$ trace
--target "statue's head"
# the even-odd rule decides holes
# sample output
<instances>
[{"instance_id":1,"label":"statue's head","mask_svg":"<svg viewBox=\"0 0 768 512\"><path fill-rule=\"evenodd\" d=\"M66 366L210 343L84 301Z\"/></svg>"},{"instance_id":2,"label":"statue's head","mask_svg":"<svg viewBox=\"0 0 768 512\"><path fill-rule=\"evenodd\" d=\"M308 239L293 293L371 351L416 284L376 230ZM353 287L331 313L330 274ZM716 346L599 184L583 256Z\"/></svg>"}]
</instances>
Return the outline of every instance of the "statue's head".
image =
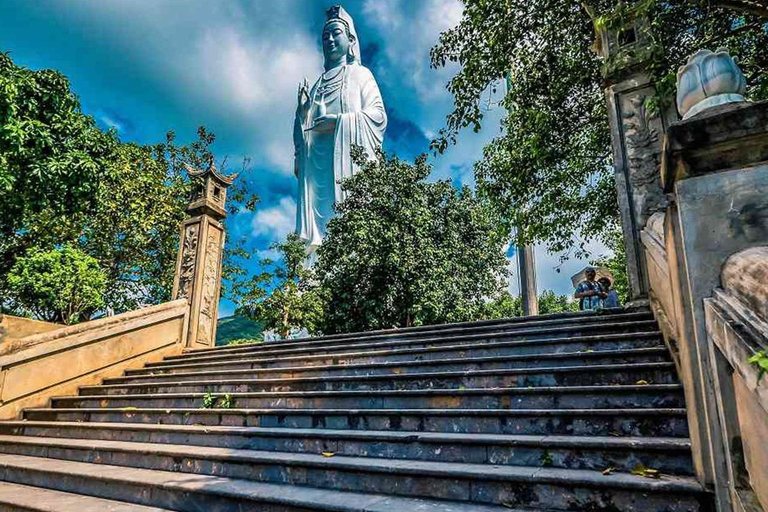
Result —
<instances>
[{"instance_id":1,"label":"statue's head","mask_svg":"<svg viewBox=\"0 0 768 512\"><path fill-rule=\"evenodd\" d=\"M360 62L360 58L359 43L352 18L341 6L334 6L327 10L327 21L323 29L322 38L322 42L324 57L326 68L331 64L336 63L345 58L347 63Z\"/></svg>"}]
</instances>

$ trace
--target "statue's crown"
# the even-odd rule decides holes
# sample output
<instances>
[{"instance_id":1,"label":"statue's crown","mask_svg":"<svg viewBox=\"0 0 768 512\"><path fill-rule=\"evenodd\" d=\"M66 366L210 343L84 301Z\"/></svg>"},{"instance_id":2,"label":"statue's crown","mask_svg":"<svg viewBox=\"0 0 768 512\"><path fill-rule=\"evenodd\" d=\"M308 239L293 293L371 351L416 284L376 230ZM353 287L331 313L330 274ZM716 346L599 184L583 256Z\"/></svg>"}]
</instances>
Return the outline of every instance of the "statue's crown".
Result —
<instances>
[{"instance_id":1,"label":"statue's crown","mask_svg":"<svg viewBox=\"0 0 768 512\"><path fill-rule=\"evenodd\" d=\"M340 21L344 23L349 28L351 24L351 17L344 9L341 5L334 5L329 8L326 12L327 19L326 24L332 21Z\"/></svg>"}]
</instances>

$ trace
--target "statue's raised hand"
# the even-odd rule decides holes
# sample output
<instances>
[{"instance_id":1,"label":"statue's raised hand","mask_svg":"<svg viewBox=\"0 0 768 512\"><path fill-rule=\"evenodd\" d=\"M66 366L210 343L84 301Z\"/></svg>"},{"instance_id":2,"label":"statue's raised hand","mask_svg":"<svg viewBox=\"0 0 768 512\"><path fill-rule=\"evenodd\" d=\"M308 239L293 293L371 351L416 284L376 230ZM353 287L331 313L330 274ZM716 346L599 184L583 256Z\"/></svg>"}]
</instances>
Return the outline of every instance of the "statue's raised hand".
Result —
<instances>
[{"instance_id":1,"label":"statue's raised hand","mask_svg":"<svg viewBox=\"0 0 768 512\"><path fill-rule=\"evenodd\" d=\"M297 103L299 107L304 107L309 99L309 83L305 77L302 82L299 84L297 96Z\"/></svg>"}]
</instances>

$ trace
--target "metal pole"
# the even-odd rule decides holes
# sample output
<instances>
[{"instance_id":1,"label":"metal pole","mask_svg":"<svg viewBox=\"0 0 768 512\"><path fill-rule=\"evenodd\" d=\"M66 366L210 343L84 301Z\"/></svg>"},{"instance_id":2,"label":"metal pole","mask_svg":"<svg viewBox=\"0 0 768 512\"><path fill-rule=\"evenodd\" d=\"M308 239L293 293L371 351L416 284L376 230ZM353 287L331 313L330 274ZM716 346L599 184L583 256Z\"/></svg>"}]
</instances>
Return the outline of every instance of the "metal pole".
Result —
<instances>
[{"instance_id":1,"label":"metal pole","mask_svg":"<svg viewBox=\"0 0 768 512\"><path fill-rule=\"evenodd\" d=\"M539 314L536 278L535 259L533 246L529 245L518 249L518 259L520 282L520 290L523 313L524 316L530 316Z\"/></svg>"}]
</instances>

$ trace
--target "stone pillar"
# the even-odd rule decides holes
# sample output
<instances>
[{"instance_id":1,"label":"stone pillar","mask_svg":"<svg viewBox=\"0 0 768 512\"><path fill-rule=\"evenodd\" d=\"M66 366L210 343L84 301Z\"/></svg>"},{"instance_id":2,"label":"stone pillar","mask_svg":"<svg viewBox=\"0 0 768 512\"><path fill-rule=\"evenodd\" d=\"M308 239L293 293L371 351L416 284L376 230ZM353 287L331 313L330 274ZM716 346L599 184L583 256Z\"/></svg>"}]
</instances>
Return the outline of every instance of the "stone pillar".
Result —
<instances>
[{"instance_id":1,"label":"stone pillar","mask_svg":"<svg viewBox=\"0 0 768 512\"><path fill-rule=\"evenodd\" d=\"M518 248L518 263L520 279L520 291L523 316L539 315L536 275L534 248L531 244L523 247Z\"/></svg>"},{"instance_id":2,"label":"stone pillar","mask_svg":"<svg viewBox=\"0 0 768 512\"><path fill-rule=\"evenodd\" d=\"M195 194L187 209L189 217L182 222L180 242L173 292L173 299L186 298L190 304L189 327L187 331L186 347L193 348L213 347L215 343L221 283L221 274L225 232L222 221L226 216L226 190L236 176L224 176L218 173L212 162L208 169L202 171L187 167L188 174L198 183Z\"/></svg>"},{"instance_id":3,"label":"stone pillar","mask_svg":"<svg viewBox=\"0 0 768 512\"><path fill-rule=\"evenodd\" d=\"M665 190L674 198L667 211L668 230L674 240L676 285L679 289L680 309L678 331L680 354L681 378L686 389L686 398L697 475L702 481L716 487L719 511L732 510L728 497L726 441L720 423L718 377L708 341L705 302L720 283L721 269L729 256L750 247L768 244L768 106L768 102L754 103L738 102L739 81L724 76L738 72L726 52L699 52L678 72L678 106L684 117L699 101L708 103L681 121L670 126L664 140L662 179ZM720 95L717 83L730 81L728 94ZM698 66L706 54L721 62ZM701 69L718 76L698 76ZM710 91L721 98L715 98L702 91ZM691 100L688 93L702 96ZM698 88L690 85L699 82Z\"/></svg>"},{"instance_id":4,"label":"stone pillar","mask_svg":"<svg viewBox=\"0 0 768 512\"><path fill-rule=\"evenodd\" d=\"M656 89L649 75L644 71L644 62L637 58L649 44L644 36L644 20L636 20L635 25L618 33L602 28L597 30L597 52L604 60L603 72L605 83L605 93L612 139L615 178L626 252L631 301L642 301L648 298L648 278L640 234L651 215L665 208L666 203L659 177L662 138L668 125L678 118L673 105L657 113L649 107L649 100L655 97Z\"/></svg>"}]
</instances>

